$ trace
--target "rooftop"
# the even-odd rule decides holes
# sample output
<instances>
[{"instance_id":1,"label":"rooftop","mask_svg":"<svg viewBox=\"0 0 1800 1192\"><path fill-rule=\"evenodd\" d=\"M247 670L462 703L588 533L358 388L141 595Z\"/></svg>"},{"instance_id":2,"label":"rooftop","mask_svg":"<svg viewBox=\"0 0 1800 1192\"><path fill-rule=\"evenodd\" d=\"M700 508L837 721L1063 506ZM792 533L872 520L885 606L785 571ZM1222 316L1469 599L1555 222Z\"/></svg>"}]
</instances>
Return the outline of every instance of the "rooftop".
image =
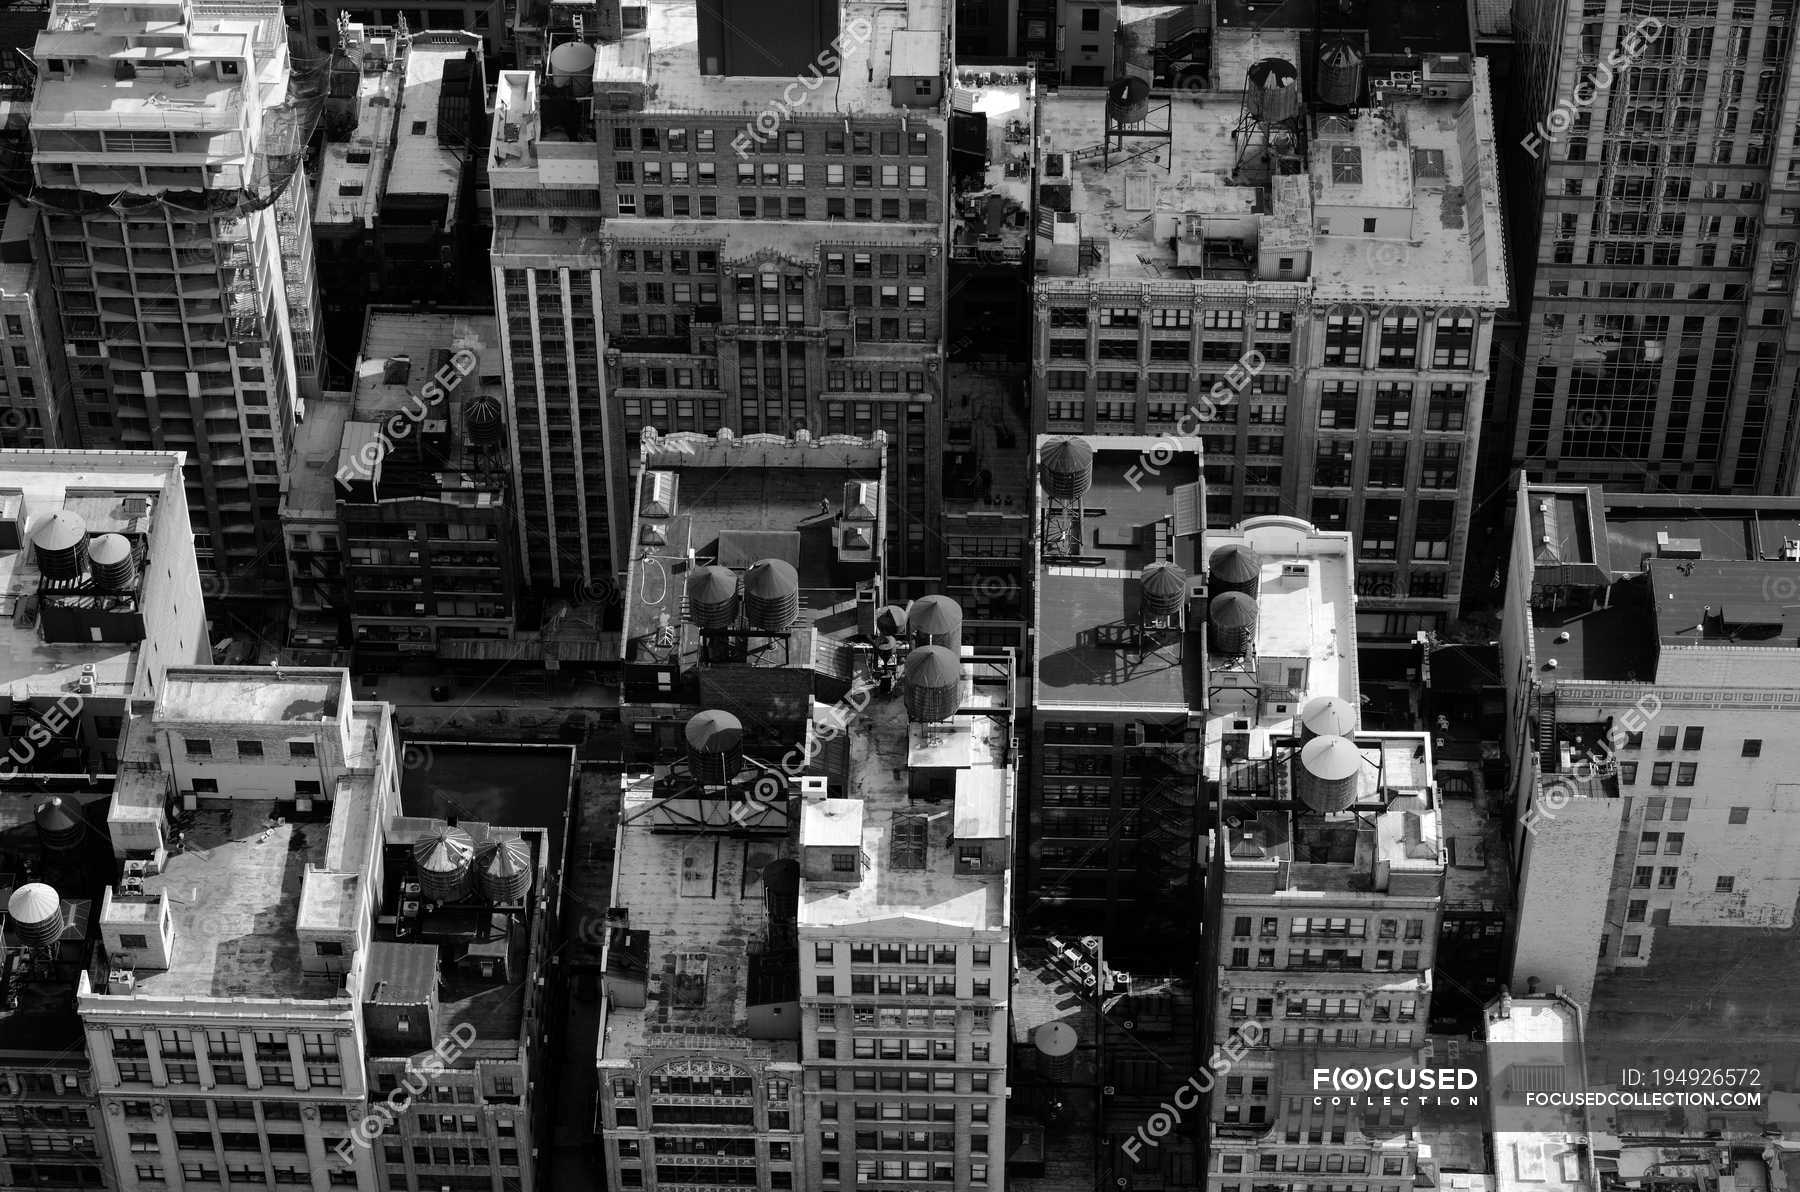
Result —
<instances>
[{"instance_id":1,"label":"rooftop","mask_svg":"<svg viewBox=\"0 0 1800 1192\"><path fill-rule=\"evenodd\" d=\"M1200 463L1196 442L1163 465L1159 474L1147 476L1144 464L1152 450L1160 462L1168 452L1166 438L1105 435L1089 440L1094 450L1092 485L1082 500L1079 524L1064 517L1038 527L1036 701L1040 707L1095 706L1189 711L1204 705L1204 675L1198 625L1137 635L1139 572L1150 563L1170 558L1192 578L1198 575L1195 536L1173 536L1173 523L1188 516L1178 508L1177 490L1186 487L1197 504ZM1040 479L1036 502L1041 522L1048 508ZM1056 436L1040 437L1039 450ZM1195 529L1205 521L1195 510Z\"/></svg>"},{"instance_id":2,"label":"rooftop","mask_svg":"<svg viewBox=\"0 0 1800 1192\"><path fill-rule=\"evenodd\" d=\"M73 864L44 852L33 817L34 806L43 797L10 793L0 806L5 826L0 831L0 900L9 899L13 891L28 880L24 874L25 864L40 866L28 879L48 883L61 897L66 928L53 961L34 960L13 931L7 931L4 964L5 999L0 1000L0 1053L33 1053L53 1063L60 1059L86 1066L82 1025L73 996L81 973L100 965L96 912L115 863L104 831L97 826L105 814L104 806L90 806L81 813L93 829L86 834ZM65 806L75 801L65 795Z\"/></svg>"},{"instance_id":3,"label":"rooftop","mask_svg":"<svg viewBox=\"0 0 1800 1192\"><path fill-rule=\"evenodd\" d=\"M974 669L965 663L964 693L958 714L949 723L912 725L899 695L871 698L848 733L847 798L804 803L800 847L861 844L863 867L860 883L840 886L802 879L799 914L800 927L829 929L899 919L976 932L998 931L1008 926L1010 884L1006 873L957 874L956 844L976 840L1005 840L1010 836L1014 791L1007 702L983 684L969 682ZM910 790L913 770L943 764L951 753L957 769L953 807L914 798ZM897 825L926 820L923 865L899 864ZM833 838L847 826L849 836Z\"/></svg>"},{"instance_id":4,"label":"rooftop","mask_svg":"<svg viewBox=\"0 0 1800 1192\"><path fill-rule=\"evenodd\" d=\"M1274 5L1265 0L1217 0L1217 21L1220 29L1283 29L1368 32L1368 48L1372 56L1411 56L1419 52L1467 53L1472 45L1466 9L1448 0L1344 0L1324 6L1313 0L1282 0Z\"/></svg>"},{"instance_id":5,"label":"rooftop","mask_svg":"<svg viewBox=\"0 0 1800 1192\"><path fill-rule=\"evenodd\" d=\"M455 224L460 196L463 162L470 150L466 146L442 144L441 136L461 137L461 130L441 130L438 123L447 67L462 61L481 40L478 34L422 32L409 39L405 55L405 78L400 111L393 128L394 150L385 192L388 197L430 195L448 200L442 220L446 229Z\"/></svg>"},{"instance_id":6,"label":"rooftop","mask_svg":"<svg viewBox=\"0 0 1800 1192\"><path fill-rule=\"evenodd\" d=\"M337 720L350 703L351 692L349 672L322 668L289 669L219 667L186 669L169 673L157 701L154 722L160 724L200 723L221 725L292 723L316 724Z\"/></svg>"},{"instance_id":7,"label":"rooftop","mask_svg":"<svg viewBox=\"0 0 1800 1192\"><path fill-rule=\"evenodd\" d=\"M1022 260L1030 233L1032 159L1037 140L1034 122L1035 79L1029 72L995 73L960 70L951 95L953 111L959 115L979 115L986 124L981 157L959 142L952 146L951 173L966 189L956 196L957 217L951 249L954 259L972 259L983 263Z\"/></svg>"},{"instance_id":8,"label":"rooftop","mask_svg":"<svg viewBox=\"0 0 1800 1192\"><path fill-rule=\"evenodd\" d=\"M34 132L49 129L206 130L255 132L255 123L246 115L246 107L259 114L258 94L285 92L287 61L279 6L271 5L267 16L194 17L185 28L177 29L180 45L129 45L128 34L167 30L163 22L131 21L124 10L104 9L98 17L90 5L56 4L49 29L38 36L34 54L40 70L30 118ZM122 79L116 63L130 63L135 73ZM51 59L68 64L65 70L48 71ZM232 74L220 67L228 62L237 68Z\"/></svg>"},{"instance_id":9,"label":"rooftop","mask_svg":"<svg viewBox=\"0 0 1800 1192\"><path fill-rule=\"evenodd\" d=\"M1504 1011L1491 1004L1486 1016L1486 1073L1496 1192L1591 1192L1587 1123L1584 1110L1525 1105L1527 1090L1583 1092L1583 1067L1580 1057L1581 1031L1576 1012L1559 998L1515 997L1506 1000Z\"/></svg>"},{"instance_id":10,"label":"rooftop","mask_svg":"<svg viewBox=\"0 0 1800 1192\"><path fill-rule=\"evenodd\" d=\"M631 933L644 932L646 992L643 1008L610 1007L602 1026L600 1060L630 1060L645 1047L724 1048L781 1062L798 1060L798 1040L752 1038L749 1033L750 947L766 938L770 923L763 878L772 863L793 857L788 841L655 832L648 818L632 819L654 801L652 776L627 777L622 801L611 906L615 912L628 912Z\"/></svg>"},{"instance_id":11,"label":"rooftop","mask_svg":"<svg viewBox=\"0 0 1800 1192\"><path fill-rule=\"evenodd\" d=\"M514 921L502 940L470 941L468 917L427 915L420 922L420 930L401 937L392 923L380 923L371 938L370 962L366 969L365 988L373 993L380 983L387 983L381 993L403 1001L423 1001L417 994L422 983L439 998L440 1033L465 1022L475 1030L477 1053L483 1045L509 1050L520 1042L525 1019L530 944L536 933L537 898L529 895L524 919ZM542 894L555 869L554 859L545 867L549 838L542 829L511 827L461 820L458 825L469 831L477 846L496 837L518 839L529 851L534 894ZM442 820L397 816L387 827L388 843L412 844L442 825ZM501 953L507 964L484 978L472 965L441 962L453 959L458 947L486 955ZM423 974L418 971L424 954L393 951L395 945L447 945L451 953ZM389 875L389 888L380 894L384 916L397 910L399 873ZM430 1040L417 1041L421 1052L432 1045ZM379 956L386 969L376 965Z\"/></svg>"},{"instance_id":12,"label":"rooftop","mask_svg":"<svg viewBox=\"0 0 1800 1192\"><path fill-rule=\"evenodd\" d=\"M1260 561L1254 658L1287 660L1290 669L1305 660L1305 686L1292 703L1290 712L1264 717L1260 726L1279 736L1298 732L1293 720L1306 700L1331 695L1358 707L1360 695L1355 629L1355 598L1351 539L1347 533L1322 531L1291 517L1268 517L1249 520L1230 530L1209 531L1202 537L1202 554L1208 560L1223 547L1241 545L1255 551Z\"/></svg>"},{"instance_id":13,"label":"rooftop","mask_svg":"<svg viewBox=\"0 0 1800 1192\"><path fill-rule=\"evenodd\" d=\"M18 542L27 543L46 518L66 507L81 513L91 534L121 532L154 535L164 550L189 541L187 525L165 527L158 517L164 492L181 484L182 453L141 451L88 452L51 450L0 451L0 510L20 528ZM99 691L115 695L137 692L140 685L140 642L47 642L35 607L42 577L33 548L25 546L0 551L0 690L19 698L28 692L63 692L79 680L85 667L92 665ZM146 598L156 596L157 570L145 569ZM134 514L126 504L134 499L146 502L143 512Z\"/></svg>"},{"instance_id":14,"label":"rooftop","mask_svg":"<svg viewBox=\"0 0 1800 1192\"><path fill-rule=\"evenodd\" d=\"M401 776L401 807L403 815L437 819L455 818L543 831L547 837L550 879L559 880L577 771L573 747L561 745L517 745L488 742L432 741L410 745L408 758L424 763L405 769Z\"/></svg>"},{"instance_id":15,"label":"rooftop","mask_svg":"<svg viewBox=\"0 0 1800 1192\"><path fill-rule=\"evenodd\" d=\"M162 768L158 737L185 724L312 724L331 732L330 721L344 720L349 743L330 800L330 824L287 822L273 800L242 788L184 815L161 872L144 880L143 895L111 894L106 923L150 916L157 900L166 896L173 918L173 946L166 971L138 968L137 997L225 997L330 999L346 996L342 979L309 973L300 964L303 931L355 937L367 929L356 917L381 831L382 798L375 785L390 713L384 703L349 703L349 673L330 669L288 670L284 679L263 668L189 668L169 671L153 715L131 719L109 822L162 824L170 777ZM286 758L264 764L285 768Z\"/></svg>"},{"instance_id":16,"label":"rooftop","mask_svg":"<svg viewBox=\"0 0 1800 1192\"><path fill-rule=\"evenodd\" d=\"M314 222L318 225L356 224L372 228L385 189L402 85L402 69L394 63L393 37L372 37L364 25L352 23L344 51L361 69L355 96L356 127L344 141L325 140L321 157Z\"/></svg>"},{"instance_id":17,"label":"rooftop","mask_svg":"<svg viewBox=\"0 0 1800 1192\"><path fill-rule=\"evenodd\" d=\"M701 74L700 6L690 0L650 0L646 33L636 37L649 41L646 112L740 112L752 117L771 108L801 69L812 79L807 62L792 63L793 49L776 38L773 52L757 44L754 35L725 23L729 52L760 59L775 68L760 74ZM944 0L906 0L904 6L865 0L840 0L835 45L842 64L815 90L807 93L798 116L839 117L919 110L893 107L889 92L890 62L897 52L906 56L905 38L896 47L896 35L905 31L938 33L940 46L930 74L941 71L943 31L948 28ZM798 27L776 33L803 35Z\"/></svg>"},{"instance_id":18,"label":"rooftop","mask_svg":"<svg viewBox=\"0 0 1800 1192\"><path fill-rule=\"evenodd\" d=\"M856 585L875 578L885 534L886 506L882 493L885 438L834 436L799 441L766 434L717 439L689 432L655 438L646 433L626 605L628 659L668 647L687 652L699 649L698 626L684 618L691 557L700 565L719 563L741 573L761 558L778 557L795 567L799 582L799 619L782 660L751 664L810 664L807 631L842 639L857 634ZM872 486L875 516L862 531L868 550L844 550L845 536L864 522L849 520L845 493L850 486ZM679 640L664 648L650 641L664 619Z\"/></svg>"},{"instance_id":19,"label":"rooftop","mask_svg":"<svg viewBox=\"0 0 1800 1192\"><path fill-rule=\"evenodd\" d=\"M1159 280L1309 284L1314 295L1326 300L1411 299L1504 306L1507 280L1499 239L1496 155L1486 62L1465 57L1448 66L1451 98L1426 98L1415 71L1356 114L1309 116L1304 161L1288 143L1276 147L1288 155L1272 174L1260 137L1242 161L1233 135L1243 117L1245 70L1271 56L1299 63L1297 33L1265 29L1216 44L1218 91L1177 90L1170 98L1153 97L1139 130L1157 130L1158 137L1128 137L1107 152L1104 92L1066 88L1040 105L1044 182L1067 176L1069 220L1039 226L1038 250L1053 279L1080 275L1097 282ZM1375 231L1360 230L1373 214Z\"/></svg>"},{"instance_id":20,"label":"rooftop","mask_svg":"<svg viewBox=\"0 0 1800 1192\"><path fill-rule=\"evenodd\" d=\"M1391 891L1391 878L1404 873L1420 876L1442 875L1445 867L1444 827L1440 797L1432 784L1431 739L1426 733L1359 733L1351 740L1361 761L1353 777L1352 808L1330 813L1296 809L1302 765L1298 748L1285 744L1276 749L1265 734L1251 733L1247 756L1232 757L1222 787L1226 807L1239 806L1246 825L1227 833L1226 869L1288 861L1288 889L1337 893Z\"/></svg>"},{"instance_id":21,"label":"rooftop","mask_svg":"<svg viewBox=\"0 0 1800 1192\"><path fill-rule=\"evenodd\" d=\"M1478 764L1464 761L1439 761L1436 771L1443 836L1450 850L1445 876L1445 910L1502 910L1510 907L1512 900L1506 817L1493 805Z\"/></svg>"}]
</instances>

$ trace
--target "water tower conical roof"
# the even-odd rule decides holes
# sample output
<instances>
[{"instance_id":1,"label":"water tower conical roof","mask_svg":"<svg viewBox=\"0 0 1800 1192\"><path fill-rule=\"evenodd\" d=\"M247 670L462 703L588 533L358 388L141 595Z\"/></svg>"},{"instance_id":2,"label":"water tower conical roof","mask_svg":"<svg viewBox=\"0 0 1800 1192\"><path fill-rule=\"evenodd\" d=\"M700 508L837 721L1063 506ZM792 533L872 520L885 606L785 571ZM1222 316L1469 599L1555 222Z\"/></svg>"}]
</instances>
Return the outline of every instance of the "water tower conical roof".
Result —
<instances>
[{"instance_id":1,"label":"water tower conical roof","mask_svg":"<svg viewBox=\"0 0 1800 1192\"><path fill-rule=\"evenodd\" d=\"M906 613L907 628L911 633L938 636L956 633L963 623L962 609L954 600L942 595L930 595L917 600Z\"/></svg>"},{"instance_id":2,"label":"water tower conical roof","mask_svg":"<svg viewBox=\"0 0 1800 1192\"><path fill-rule=\"evenodd\" d=\"M690 718L684 730L687 745L692 749L712 753L722 753L737 749L741 743L743 732L741 721L729 712L718 710L704 710Z\"/></svg>"}]
</instances>

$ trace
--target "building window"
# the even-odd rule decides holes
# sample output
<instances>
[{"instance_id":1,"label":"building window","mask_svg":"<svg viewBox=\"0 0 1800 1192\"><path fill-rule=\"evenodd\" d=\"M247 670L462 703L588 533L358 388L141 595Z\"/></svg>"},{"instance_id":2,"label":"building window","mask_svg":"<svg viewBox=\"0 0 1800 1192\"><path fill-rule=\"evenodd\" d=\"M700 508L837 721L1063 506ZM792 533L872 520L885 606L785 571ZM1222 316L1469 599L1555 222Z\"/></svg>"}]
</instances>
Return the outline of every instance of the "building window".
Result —
<instances>
[{"instance_id":1,"label":"building window","mask_svg":"<svg viewBox=\"0 0 1800 1192\"><path fill-rule=\"evenodd\" d=\"M1744 739L1741 756L1751 758L1760 757L1762 745L1761 739Z\"/></svg>"},{"instance_id":2,"label":"building window","mask_svg":"<svg viewBox=\"0 0 1800 1192\"><path fill-rule=\"evenodd\" d=\"M1735 881L1734 877L1728 876L1718 876L1715 882L1715 893L1720 894L1729 894L1733 893Z\"/></svg>"},{"instance_id":3,"label":"building window","mask_svg":"<svg viewBox=\"0 0 1800 1192\"><path fill-rule=\"evenodd\" d=\"M1728 824L1747 824L1749 810L1748 806L1733 806L1728 809Z\"/></svg>"}]
</instances>

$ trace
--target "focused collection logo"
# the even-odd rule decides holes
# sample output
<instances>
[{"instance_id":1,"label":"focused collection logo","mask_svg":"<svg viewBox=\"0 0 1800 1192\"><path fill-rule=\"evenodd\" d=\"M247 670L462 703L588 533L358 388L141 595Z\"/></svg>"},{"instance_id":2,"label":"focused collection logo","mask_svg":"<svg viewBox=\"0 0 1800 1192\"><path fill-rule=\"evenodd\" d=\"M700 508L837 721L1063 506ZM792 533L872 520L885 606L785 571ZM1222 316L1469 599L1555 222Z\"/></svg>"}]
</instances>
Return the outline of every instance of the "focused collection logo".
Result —
<instances>
[{"instance_id":1,"label":"focused collection logo","mask_svg":"<svg viewBox=\"0 0 1800 1192\"><path fill-rule=\"evenodd\" d=\"M1476 1069L1463 1067L1412 1068L1329 1067L1312 1069L1312 1085L1315 1105L1360 1105L1405 1106L1417 1105L1474 1106L1481 1104L1475 1091L1479 1086L1480 1074Z\"/></svg>"}]
</instances>

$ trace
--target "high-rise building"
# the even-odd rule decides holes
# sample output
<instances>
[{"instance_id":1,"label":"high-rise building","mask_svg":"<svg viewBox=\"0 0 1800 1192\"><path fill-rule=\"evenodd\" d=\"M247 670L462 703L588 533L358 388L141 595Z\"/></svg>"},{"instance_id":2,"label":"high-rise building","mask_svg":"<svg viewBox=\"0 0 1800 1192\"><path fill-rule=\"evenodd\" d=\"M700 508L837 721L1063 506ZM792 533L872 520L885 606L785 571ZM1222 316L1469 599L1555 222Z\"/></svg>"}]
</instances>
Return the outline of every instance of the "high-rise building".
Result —
<instances>
[{"instance_id":1,"label":"high-rise building","mask_svg":"<svg viewBox=\"0 0 1800 1192\"><path fill-rule=\"evenodd\" d=\"M43 228L43 213L15 200L6 206L0 234L0 371L0 444L9 447L76 448L83 443L81 424L69 381L69 362L60 338L61 325Z\"/></svg>"},{"instance_id":2,"label":"high-rise building","mask_svg":"<svg viewBox=\"0 0 1800 1192\"><path fill-rule=\"evenodd\" d=\"M504 357L509 440L521 489L517 509L522 568L534 587L580 596L609 591L613 576L629 554L629 544L613 545L631 505L619 509L610 478L627 473L622 454L636 447L620 440L600 369L602 295L598 159L590 129L574 103L545 104L538 74L524 71L502 71L495 93L488 173L495 215L491 260Z\"/></svg>"},{"instance_id":3,"label":"high-rise building","mask_svg":"<svg viewBox=\"0 0 1800 1192\"><path fill-rule=\"evenodd\" d=\"M1789 314L1800 228L1800 172L1791 140L1794 7L1785 0L1729 4L1647 3L1621 8L1538 0L1515 5L1516 83L1507 145L1522 298L1526 311L1523 376L1511 446L1512 461L1546 482L1598 482L1645 492L1794 492L1795 369L1800 365Z\"/></svg>"},{"instance_id":4,"label":"high-rise building","mask_svg":"<svg viewBox=\"0 0 1800 1192\"><path fill-rule=\"evenodd\" d=\"M1254 599L1259 644L1286 637L1284 675L1263 679L1266 655L1256 654L1258 682L1242 688L1256 706L1215 720L1220 754L1218 824L1210 861L1207 917L1217 948L1205 997L1211 1045L1232 1047L1243 1057L1209 1091L1208 1188L1225 1189L1256 1179L1291 1188L1314 1163L1354 1189L1371 1191L1412 1179L1419 1168L1418 1106L1402 1096L1389 1105L1318 1096L1315 1070L1348 1064L1384 1066L1383 1053L1408 1066L1426 1037L1445 876L1445 841L1428 734L1358 731L1353 670L1331 662L1331 624L1344 631L1349 543L1294 565L1283 559L1282 540L1311 537L1312 527L1290 523L1259 530L1254 519L1220 541L1269 549L1255 596L1241 589L1214 600ZM1323 592L1284 570L1290 565L1337 575Z\"/></svg>"},{"instance_id":5,"label":"high-rise building","mask_svg":"<svg viewBox=\"0 0 1800 1192\"><path fill-rule=\"evenodd\" d=\"M1349 536L1289 518L1255 518L1207 535L1209 632L1206 767L1219 792L1208 879L1208 990L1203 997L1210 1045L1249 1050L1210 1090L1208 1187L1231 1187L1256 1172L1299 1172L1302 1152L1361 1190L1412 1172L1418 1154L1403 1117L1338 1108L1312 1095L1311 1070L1332 1054L1409 1056L1425 1037L1444 880L1441 809L1433 781L1430 741L1424 733L1377 733L1362 730L1354 633L1353 552Z\"/></svg>"},{"instance_id":6,"label":"high-rise building","mask_svg":"<svg viewBox=\"0 0 1800 1192\"><path fill-rule=\"evenodd\" d=\"M370 307L349 401L321 398L296 434L290 485L282 506L293 601L292 641L304 646L347 629L357 671L388 674L425 659L481 660L488 645L510 643L516 614L517 559L511 478L499 384L500 363L491 311L426 311Z\"/></svg>"},{"instance_id":7,"label":"high-rise building","mask_svg":"<svg viewBox=\"0 0 1800 1192\"><path fill-rule=\"evenodd\" d=\"M1021 843L1025 927L1070 935L1104 935L1108 957L1130 969L1141 959L1179 963L1179 940L1197 944L1185 902L1198 894L1199 730L1208 695L1202 681L1202 611L1190 608L1190 578L1200 574L1199 539L1205 520L1197 440L1169 444L1148 436L1105 435L1087 439L1039 439L1033 547L1035 651L1031 664L1034 696L1029 748L1034 785L1020 819L1027 836ZM1157 476L1133 475L1151 452L1159 452Z\"/></svg>"},{"instance_id":8,"label":"high-rise building","mask_svg":"<svg viewBox=\"0 0 1800 1192\"><path fill-rule=\"evenodd\" d=\"M291 431L318 385L309 188L300 163L323 97L322 71L292 62L280 5L207 5L175 0L144 6L102 0L59 7L36 49L39 80L31 111L35 202L44 207L59 304L86 440L100 445L189 451L189 500L201 569L231 577L231 593L261 595L260 579L280 572L278 504Z\"/></svg>"},{"instance_id":9,"label":"high-rise building","mask_svg":"<svg viewBox=\"0 0 1800 1192\"><path fill-rule=\"evenodd\" d=\"M345 388L370 303L464 302L463 252L475 220L470 183L489 127L483 104L484 69L479 37L465 32L418 30L411 34L354 24L344 20L333 60L313 224L328 351L324 364L327 388Z\"/></svg>"},{"instance_id":10,"label":"high-rise building","mask_svg":"<svg viewBox=\"0 0 1800 1192\"><path fill-rule=\"evenodd\" d=\"M1787 795L1789 764L1799 746L1790 719L1800 662L1789 620L1800 583L1800 500L1607 493L1597 486L1542 485L1520 478L1502 638L1508 693L1507 746L1518 818L1512 827L1519 862L1514 987L1536 977L1589 1008L1592 1033L1629 1046L1654 1035L1660 1050L1715 1043L1729 1033L1716 1024L1691 1023L1678 1010L1722 968L1744 970L1733 994L1738 1019L1763 1031L1794 1029L1791 1003L1779 993L1792 979L1783 942L1793 940L1800 877L1786 859L1800 841L1800 810Z\"/></svg>"},{"instance_id":11,"label":"high-rise building","mask_svg":"<svg viewBox=\"0 0 1800 1192\"><path fill-rule=\"evenodd\" d=\"M773 4L721 14L673 2L648 5L643 28L592 46L573 41L554 50L548 77L505 75L497 98L494 185L496 292L509 339L511 383L524 437L541 424L555 441L547 445L548 512L537 516L529 472L526 515L550 527L561 558L537 575L623 568L632 548L615 535L631 500L638 433L732 429L738 433L887 434L892 481L888 571L900 596L926 595L941 579L938 525L942 441L947 31L941 4L914 5L903 23L860 0L793 11ZM603 324L605 359L594 357L593 320ZM563 529L586 518L582 535Z\"/></svg>"},{"instance_id":12,"label":"high-rise building","mask_svg":"<svg viewBox=\"0 0 1800 1192\"><path fill-rule=\"evenodd\" d=\"M108 966L81 977L77 998L119 1188L130 1191L195 1181L247 1180L377 1189L379 1167L368 1148L352 1148L349 1165L332 1152L366 1113L365 1034L359 1002L378 904L382 827L396 810L398 763L388 705L353 702L348 671L208 667L170 670L151 708L135 714L107 824L122 878L105 894L94 918Z\"/></svg>"},{"instance_id":13,"label":"high-rise building","mask_svg":"<svg viewBox=\"0 0 1800 1192\"><path fill-rule=\"evenodd\" d=\"M1002 1187L1008 1146L1008 1009L1012 971L1012 842L1015 807L1014 664L1010 654L963 647L955 635L923 634L895 674L862 687L825 715L851 722L841 754L844 769L840 789L805 792L800 805L798 930L807 1189L940 1187L963 1192Z\"/></svg>"},{"instance_id":14,"label":"high-rise building","mask_svg":"<svg viewBox=\"0 0 1800 1192\"><path fill-rule=\"evenodd\" d=\"M1457 616L1494 314L1508 302L1488 68L1439 27L1339 29L1320 49L1310 10L1285 22L1223 8L1211 35L1211 90L1157 83L1156 34L1126 22L1127 71L1106 94L1066 90L1040 104L1033 407L1036 433L1199 436L1208 456L1207 511L1214 528L1277 512L1355 536L1359 639L1408 640Z\"/></svg>"}]
</instances>

